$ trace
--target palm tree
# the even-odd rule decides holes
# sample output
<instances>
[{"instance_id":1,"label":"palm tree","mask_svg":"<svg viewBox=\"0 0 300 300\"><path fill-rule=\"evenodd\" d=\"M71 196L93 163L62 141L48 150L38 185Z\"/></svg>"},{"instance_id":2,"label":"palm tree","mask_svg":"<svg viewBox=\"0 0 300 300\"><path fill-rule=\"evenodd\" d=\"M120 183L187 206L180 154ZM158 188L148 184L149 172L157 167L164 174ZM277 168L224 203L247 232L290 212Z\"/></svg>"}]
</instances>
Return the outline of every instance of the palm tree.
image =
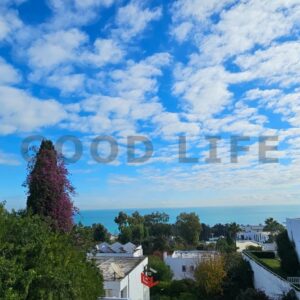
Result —
<instances>
[{"instance_id":1,"label":"palm tree","mask_svg":"<svg viewBox=\"0 0 300 300\"><path fill-rule=\"evenodd\" d=\"M239 225L237 223L233 222L234 223L230 223L228 229L229 234L230 238L234 240L236 245L237 233L241 231L241 229Z\"/></svg>"}]
</instances>

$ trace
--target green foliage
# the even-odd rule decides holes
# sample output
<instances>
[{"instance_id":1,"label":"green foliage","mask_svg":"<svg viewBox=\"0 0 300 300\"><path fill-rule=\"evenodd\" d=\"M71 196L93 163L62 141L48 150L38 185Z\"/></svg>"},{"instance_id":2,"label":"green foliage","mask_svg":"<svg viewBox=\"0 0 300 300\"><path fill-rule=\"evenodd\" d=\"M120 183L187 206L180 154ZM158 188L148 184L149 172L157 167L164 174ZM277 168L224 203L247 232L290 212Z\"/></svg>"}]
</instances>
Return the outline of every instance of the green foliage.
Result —
<instances>
[{"instance_id":1,"label":"green foliage","mask_svg":"<svg viewBox=\"0 0 300 300\"><path fill-rule=\"evenodd\" d=\"M217 256L207 260L201 261L195 270L194 274L196 283L201 293L206 299L210 299L215 296L222 294L223 290L223 284L226 277L225 262L223 256Z\"/></svg>"},{"instance_id":2,"label":"green foliage","mask_svg":"<svg viewBox=\"0 0 300 300\"><path fill-rule=\"evenodd\" d=\"M225 256L225 265L226 277L223 284L223 295L222 300L231 300L236 298L240 291L249 288L253 288L253 272L249 263L245 261L242 257L240 253L233 253Z\"/></svg>"},{"instance_id":3,"label":"green foliage","mask_svg":"<svg viewBox=\"0 0 300 300\"><path fill-rule=\"evenodd\" d=\"M294 245L289 239L287 231L285 230L278 235L276 239L277 246L278 250L278 254L281 260L281 267L283 271L284 272L289 276L297 276L299 273L300 268L298 258L295 249Z\"/></svg>"},{"instance_id":4,"label":"green foliage","mask_svg":"<svg viewBox=\"0 0 300 300\"><path fill-rule=\"evenodd\" d=\"M237 223L233 222L234 223L229 224L228 229L229 237L235 241L236 239L237 234L240 230L241 232L241 229L239 225Z\"/></svg>"},{"instance_id":5,"label":"green foliage","mask_svg":"<svg viewBox=\"0 0 300 300\"><path fill-rule=\"evenodd\" d=\"M194 281L190 279L185 279L183 280L175 280L171 282L163 282L163 281L157 286L151 289L151 300L198 300L198 290L196 285Z\"/></svg>"},{"instance_id":6,"label":"green foliage","mask_svg":"<svg viewBox=\"0 0 300 300\"><path fill-rule=\"evenodd\" d=\"M163 251L169 249L168 241L172 233L172 225L167 223L169 220L169 216L164 213L155 212L148 215L142 216L138 212L134 212L131 216L123 212L119 212L119 215L115 219L115 223L119 224L118 225L119 231L119 241L123 243L132 242L136 244L143 244L144 254L150 254L157 250Z\"/></svg>"},{"instance_id":7,"label":"green foliage","mask_svg":"<svg viewBox=\"0 0 300 300\"><path fill-rule=\"evenodd\" d=\"M250 288L246 290L241 292L236 299L237 300L270 300L270 299L264 292L260 291L256 291L255 289Z\"/></svg>"},{"instance_id":8,"label":"green foliage","mask_svg":"<svg viewBox=\"0 0 300 300\"><path fill-rule=\"evenodd\" d=\"M110 234L107 229L106 229L104 225L100 224L93 224L92 227L93 236L93 240L96 242L109 242L110 240Z\"/></svg>"},{"instance_id":9,"label":"green foliage","mask_svg":"<svg viewBox=\"0 0 300 300\"><path fill-rule=\"evenodd\" d=\"M0 212L0 299L18 300L27 299L25 300L68 299L74 299L83 300L96 299L103 294L103 282L102 277L95 265L91 262L87 262L85 254L74 246L71 234L56 233L52 231L46 223L37 216L33 216L17 213L7 213L2 205Z\"/></svg>"},{"instance_id":10,"label":"green foliage","mask_svg":"<svg viewBox=\"0 0 300 300\"><path fill-rule=\"evenodd\" d=\"M222 238L217 241L216 245L216 249L222 253L231 253L236 251L236 247L233 241L228 237L226 238Z\"/></svg>"},{"instance_id":11,"label":"green foliage","mask_svg":"<svg viewBox=\"0 0 300 300\"><path fill-rule=\"evenodd\" d=\"M264 231L268 231L272 233L273 234L277 232L283 232L285 230L284 226L272 218L269 218L265 220L265 222Z\"/></svg>"},{"instance_id":12,"label":"green foliage","mask_svg":"<svg viewBox=\"0 0 300 300\"><path fill-rule=\"evenodd\" d=\"M249 251L262 251L262 247L260 246L249 245L245 248Z\"/></svg>"},{"instance_id":13,"label":"green foliage","mask_svg":"<svg viewBox=\"0 0 300 300\"><path fill-rule=\"evenodd\" d=\"M185 241L187 245L196 245L199 243L199 239L201 231L201 225L200 220L198 215L194 213L181 213L177 218L176 223L175 225L177 234Z\"/></svg>"},{"instance_id":14,"label":"green foliage","mask_svg":"<svg viewBox=\"0 0 300 300\"><path fill-rule=\"evenodd\" d=\"M160 257L156 256L149 256L149 266L157 271L157 273L155 276L156 280L163 281L167 282L172 280L172 275L173 277L172 271L171 271L169 266L165 264L163 260Z\"/></svg>"}]
</instances>

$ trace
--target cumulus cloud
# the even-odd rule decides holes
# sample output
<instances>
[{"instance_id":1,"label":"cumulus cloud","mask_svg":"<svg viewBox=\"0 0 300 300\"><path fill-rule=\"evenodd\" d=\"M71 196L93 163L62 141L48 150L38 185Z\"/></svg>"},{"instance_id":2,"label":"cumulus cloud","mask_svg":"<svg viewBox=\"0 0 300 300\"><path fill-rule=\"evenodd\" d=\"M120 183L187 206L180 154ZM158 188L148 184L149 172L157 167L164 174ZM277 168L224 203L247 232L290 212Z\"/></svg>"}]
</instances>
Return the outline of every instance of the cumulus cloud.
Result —
<instances>
[{"instance_id":1,"label":"cumulus cloud","mask_svg":"<svg viewBox=\"0 0 300 300\"><path fill-rule=\"evenodd\" d=\"M42 68L51 69L61 64L65 64L70 61L76 59L80 47L87 40L87 36L79 30L75 29L64 31L59 31L52 33L47 34L40 39L35 42L30 48L28 52L30 64L34 67L38 68Z\"/></svg>"},{"instance_id":2,"label":"cumulus cloud","mask_svg":"<svg viewBox=\"0 0 300 300\"><path fill-rule=\"evenodd\" d=\"M66 116L63 108L56 100L43 100L35 98L24 91L13 87L0 86L0 104L1 108L0 115L1 120L0 127L0 134L10 134L20 132L28 132L37 130L43 127L56 125Z\"/></svg>"},{"instance_id":3,"label":"cumulus cloud","mask_svg":"<svg viewBox=\"0 0 300 300\"><path fill-rule=\"evenodd\" d=\"M7 63L4 59L0 57L0 84L11 84L16 83L20 81L21 77L20 73L11 65Z\"/></svg>"},{"instance_id":4,"label":"cumulus cloud","mask_svg":"<svg viewBox=\"0 0 300 300\"><path fill-rule=\"evenodd\" d=\"M106 64L117 63L123 58L124 54L124 52L118 44L117 42L112 39L104 39L98 38L94 43L94 50L92 51L88 51L83 53L82 58L85 61L97 67L100 67Z\"/></svg>"},{"instance_id":5,"label":"cumulus cloud","mask_svg":"<svg viewBox=\"0 0 300 300\"><path fill-rule=\"evenodd\" d=\"M133 37L137 36L144 31L148 24L152 21L158 20L162 16L162 11L160 7L158 7L151 9L147 8L142 1L131 1L125 6L119 8L116 17L116 26L119 27L115 30L115 34L125 41L130 41Z\"/></svg>"}]
</instances>

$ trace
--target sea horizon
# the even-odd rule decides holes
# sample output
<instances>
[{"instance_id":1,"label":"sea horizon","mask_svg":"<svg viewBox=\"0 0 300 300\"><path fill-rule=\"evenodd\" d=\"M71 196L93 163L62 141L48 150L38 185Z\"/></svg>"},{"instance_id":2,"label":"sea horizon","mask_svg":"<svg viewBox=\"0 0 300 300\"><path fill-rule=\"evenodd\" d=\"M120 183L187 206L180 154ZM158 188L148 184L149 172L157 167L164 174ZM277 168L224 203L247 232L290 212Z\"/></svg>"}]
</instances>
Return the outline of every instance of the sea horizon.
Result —
<instances>
[{"instance_id":1,"label":"sea horizon","mask_svg":"<svg viewBox=\"0 0 300 300\"><path fill-rule=\"evenodd\" d=\"M178 215L183 212L189 213L194 212L199 216L201 222L211 226L220 223L224 224L228 223L235 222L241 225L252 225L263 224L266 218L272 217L282 224L285 223L286 218L293 218L300 217L300 205L296 204L289 205L254 205L232 206L209 206L187 207L164 207L142 208L126 208L98 209L80 210L78 214L74 217L76 224L80 222L84 225L89 226L95 223L101 223L108 229L111 234L118 234L118 228L114 220L120 211L130 214L137 211L142 215L149 214L153 212L163 212L168 214L170 218L169 223L174 223Z\"/></svg>"}]
</instances>

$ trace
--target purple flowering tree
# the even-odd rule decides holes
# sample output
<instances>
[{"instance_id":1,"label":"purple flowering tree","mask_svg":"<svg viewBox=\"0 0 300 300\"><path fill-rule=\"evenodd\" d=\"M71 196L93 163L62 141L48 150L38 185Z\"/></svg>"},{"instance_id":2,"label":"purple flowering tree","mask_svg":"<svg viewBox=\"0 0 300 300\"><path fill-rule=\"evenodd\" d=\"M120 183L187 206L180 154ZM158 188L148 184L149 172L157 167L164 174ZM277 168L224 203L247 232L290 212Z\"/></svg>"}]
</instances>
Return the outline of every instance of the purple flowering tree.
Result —
<instances>
[{"instance_id":1,"label":"purple flowering tree","mask_svg":"<svg viewBox=\"0 0 300 300\"><path fill-rule=\"evenodd\" d=\"M48 140L42 141L41 146L28 166L28 174L26 182L26 186L28 187L27 210L46 218L50 218L55 229L65 232L69 232L73 226L73 216L75 212L75 208L71 199L71 195L73 195L75 191L68 178L69 174L62 158L57 153L52 142Z\"/></svg>"}]
</instances>

